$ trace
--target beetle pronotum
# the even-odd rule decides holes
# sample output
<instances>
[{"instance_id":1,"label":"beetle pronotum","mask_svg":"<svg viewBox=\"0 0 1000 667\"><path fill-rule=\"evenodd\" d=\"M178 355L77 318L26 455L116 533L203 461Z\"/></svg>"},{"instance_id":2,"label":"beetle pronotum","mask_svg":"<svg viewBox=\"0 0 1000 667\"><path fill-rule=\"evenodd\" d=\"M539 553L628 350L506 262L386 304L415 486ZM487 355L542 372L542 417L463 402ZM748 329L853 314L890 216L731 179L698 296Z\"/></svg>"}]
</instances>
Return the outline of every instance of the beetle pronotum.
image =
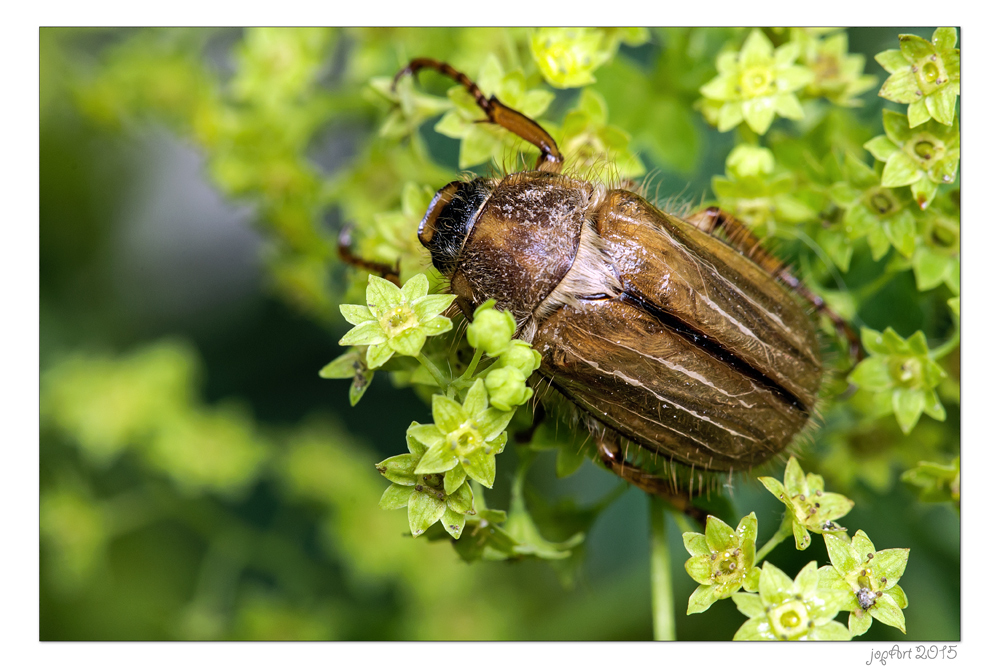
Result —
<instances>
[{"instance_id":1,"label":"beetle pronotum","mask_svg":"<svg viewBox=\"0 0 1000 667\"><path fill-rule=\"evenodd\" d=\"M436 193L418 229L419 240L430 252L433 264L450 282L450 290L467 316L490 297L516 317L519 336L543 355L539 375L585 414L604 464L635 486L679 504L684 503L674 482L630 462L618 443L631 441L658 457L698 470L725 472L750 469L781 452L810 421L824 372L814 323L792 291L831 317L857 348L854 333L760 244L737 219L713 207L685 220L667 214L631 191L561 175L563 157L551 136L538 123L483 93L473 81L444 62L420 57L401 70L395 79L430 67L462 84L491 121L528 141L541 151L534 170L451 182ZM717 229L724 233L728 243L713 235Z\"/></svg>"}]
</instances>

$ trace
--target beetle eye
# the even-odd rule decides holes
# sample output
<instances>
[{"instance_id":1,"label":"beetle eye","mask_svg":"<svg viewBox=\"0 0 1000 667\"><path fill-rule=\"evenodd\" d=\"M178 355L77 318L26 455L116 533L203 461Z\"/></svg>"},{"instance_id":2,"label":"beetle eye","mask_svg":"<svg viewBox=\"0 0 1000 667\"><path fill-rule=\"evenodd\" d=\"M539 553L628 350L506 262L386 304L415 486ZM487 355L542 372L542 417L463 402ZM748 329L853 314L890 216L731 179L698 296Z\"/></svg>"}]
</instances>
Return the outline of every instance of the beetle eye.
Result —
<instances>
[{"instance_id":1,"label":"beetle eye","mask_svg":"<svg viewBox=\"0 0 1000 667\"><path fill-rule=\"evenodd\" d=\"M454 181L439 190L430 204L418 230L419 241L431 252L433 264L443 275L451 275L454 271L461 250L478 212L489 194L489 190L481 178L470 182Z\"/></svg>"}]
</instances>

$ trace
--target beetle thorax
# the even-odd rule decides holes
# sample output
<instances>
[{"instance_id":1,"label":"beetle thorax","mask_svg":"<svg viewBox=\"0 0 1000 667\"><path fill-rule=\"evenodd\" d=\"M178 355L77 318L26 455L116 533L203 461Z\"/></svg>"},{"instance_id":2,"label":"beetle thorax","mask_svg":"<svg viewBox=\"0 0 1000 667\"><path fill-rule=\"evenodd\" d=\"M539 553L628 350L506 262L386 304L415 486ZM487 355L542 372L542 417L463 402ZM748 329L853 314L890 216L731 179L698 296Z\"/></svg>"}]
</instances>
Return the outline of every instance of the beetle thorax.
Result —
<instances>
[{"instance_id":1,"label":"beetle thorax","mask_svg":"<svg viewBox=\"0 0 1000 667\"><path fill-rule=\"evenodd\" d=\"M465 188L490 192L466 226L465 238L460 245L439 237L447 231L442 223L443 215L435 222L429 220L435 206L433 201L422 228L432 225L436 228L434 238L425 241L423 231L420 238L427 245L457 249L453 263L435 261L435 265L451 278L451 290L465 307L470 309L491 298L496 299L498 308L509 310L521 326L528 321L538 306L557 286L572 266L577 253L593 190L592 184L541 172L521 172L499 179L475 179ZM447 229L454 231L462 226L448 222ZM438 196L444 197L446 188Z\"/></svg>"}]
</instances>

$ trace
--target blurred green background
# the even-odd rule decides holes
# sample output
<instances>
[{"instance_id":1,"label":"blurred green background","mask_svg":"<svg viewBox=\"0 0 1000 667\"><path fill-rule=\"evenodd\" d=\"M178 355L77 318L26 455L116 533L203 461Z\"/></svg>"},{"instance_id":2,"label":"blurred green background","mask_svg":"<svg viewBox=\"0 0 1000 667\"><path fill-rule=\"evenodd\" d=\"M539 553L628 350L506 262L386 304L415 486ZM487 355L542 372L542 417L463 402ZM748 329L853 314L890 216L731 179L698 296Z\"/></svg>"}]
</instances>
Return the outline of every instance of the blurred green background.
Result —
<instances>
[{"instance_id":1,"label":"blurred green background","mask_svg":"<svg viewBox=\"0 0 1000 667\"><path fill-rule=\"evenodd\" d=\"M384 512L375 506L386 484L373 464L403 450L407 424L431 419L427 403L379 376L356 409L348 406L346 381L320 380L318 370L341 353L336 343L346 329L335 304L364 281L334 261L336 232L345 221L410 226L415 244L415 220L377 217L398 209L404 181L438 189L457 172L458 142L421 130L431 162L412 166L413 157L377 133L390 108L367 84L374 77L389 77L412 56L442 56L473 75L489 53L526 61L527 30L471 29L325 30L41 29L41 479L41 636L42 640L189 639L651 639L646 498L631 488L598 517L575 561L572 581L543 561L463 563L448 544L409 538L404 512ZM956 640L959 636L959 520L953 505L921 503L897 478L918 460L958 452L957 397L944 424L926 419L904 440L890 416L843 444L806 449L804 466L827 475L828 488L847 493L858 503L844 524L866 530L878 548L909 547L912 551L902 584L908 595L907 640ZM712 76L712 50L741 34L732 30L690 32L662 30L640 47L622 46L616 59L594 73L613 122L625 127L662 190L699 200L733 144L689 109L698 86ZM592 504L622 484L589 462L575 476L557 480L549 453L531 470L529 503L539 511L561 502ZM730 639L744 618L727 602L700 616L683 616L693 582L683 573L684 552L676 526L670 526L679 639ZM681 43L692 66L672 90L661 90L654 118L633 113L623 83L676 61ZM888 284L889 296L861 313L873 329L894 325L905 337L937 314L910 309L911 275ZM757 483L737 478L736 512L757 511L763 542L780 521L781 508ZM866 71L885 79L872 54L895 47L900 31L930 36L925 29L853 29L850 50L867 55ZM491 505L503 507L515 463L502 457ZM877 134L882 106L875 88L856 115ZM805 561L789 547L768 557L794 575ZM877 623L865 639L901 640L899 632ZM649 135L655 120L674 130L670 142ZM441 94L448 85L428 75L420 87ZM558 90L553 107L568 109L574 92ZM871 273L880 269L865 250L856 261ZM827 563L820 539L805 556ZM927 335L943 338L947 320ZM958 354L947 369L957 378Z\"/></svg>"}]
</instances>

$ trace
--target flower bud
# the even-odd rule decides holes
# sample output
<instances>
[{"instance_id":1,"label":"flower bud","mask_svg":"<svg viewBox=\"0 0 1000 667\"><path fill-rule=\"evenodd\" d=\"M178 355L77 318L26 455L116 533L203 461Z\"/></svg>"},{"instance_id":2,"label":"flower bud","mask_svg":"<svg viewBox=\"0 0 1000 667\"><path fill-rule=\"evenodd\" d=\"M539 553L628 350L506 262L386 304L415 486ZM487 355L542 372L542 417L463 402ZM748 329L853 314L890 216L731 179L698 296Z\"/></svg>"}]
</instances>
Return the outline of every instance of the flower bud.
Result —
<instances>
[{"instance_id":1,"label":"flower bud","mask_svg":"<svg viewBox=\"0 0 1000 667\"><path fill-rule=\"evenodd\" d=\"M473 347L483 349L487 355L494 357L498 356L508 348L516 329L516 324L510 312L501 312L491 308L479 308L476 313L473 320L468 329L467 336L469 342Z\"/></svg>"},{"instance_id":2,"label":"flower bud","mask_svg":"<svg viewBox=\"0 0 1000 667\"><path fill-rule=\"evenodd\" d=\"M486 377L485 384L488 391L491 404L496 408L503 411L509 411L520 405L524 404L533 395L533 390L525 385L526 378L520 371L515 368L505 366L492 371Z\"/></svg>"}]
</instances>

